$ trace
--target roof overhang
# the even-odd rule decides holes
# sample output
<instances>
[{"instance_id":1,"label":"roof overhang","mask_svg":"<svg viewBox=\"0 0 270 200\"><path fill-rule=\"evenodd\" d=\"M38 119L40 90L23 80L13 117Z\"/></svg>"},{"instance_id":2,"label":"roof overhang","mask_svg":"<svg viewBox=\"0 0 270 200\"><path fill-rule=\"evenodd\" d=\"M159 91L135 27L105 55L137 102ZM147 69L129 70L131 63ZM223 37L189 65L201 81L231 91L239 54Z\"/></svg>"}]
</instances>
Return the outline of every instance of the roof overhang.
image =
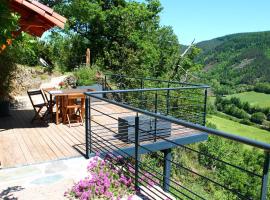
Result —
<instances>
[{"instance_id":1,"label":"roof overhang","mask_svg":"<svg viewBox=\"0 0 270 200\"><path fill-rule=\"evenodd\" d=\"M13 11L18 13L20 14L20 18L19 23L20 28L19 32L23 31L35 36L41 37L44 32L56 26L63 29L67 20L66 18L58 14L52 9L34 0L11 0L10 3L10 7Z\"/></svg>"}]
</instances>

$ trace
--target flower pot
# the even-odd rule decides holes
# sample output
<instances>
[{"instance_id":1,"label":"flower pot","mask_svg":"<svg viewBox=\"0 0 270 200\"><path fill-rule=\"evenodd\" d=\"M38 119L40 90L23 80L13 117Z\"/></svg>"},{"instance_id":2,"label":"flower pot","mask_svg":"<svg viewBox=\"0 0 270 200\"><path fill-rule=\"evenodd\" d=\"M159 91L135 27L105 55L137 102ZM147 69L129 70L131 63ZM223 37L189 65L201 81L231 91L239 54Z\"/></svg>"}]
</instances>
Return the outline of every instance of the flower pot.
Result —
<instances>
[{"instance_id":1,"label":"flower pot","mask_svg":"<svg viewBox=\"0 0 270 200\"><path fill-rule=\"evenodd\" d=\"M9 108L10 104L9 101L1 101L0 99L0 117L4 117L9 115Z\"/></svg>"}]
</instances>

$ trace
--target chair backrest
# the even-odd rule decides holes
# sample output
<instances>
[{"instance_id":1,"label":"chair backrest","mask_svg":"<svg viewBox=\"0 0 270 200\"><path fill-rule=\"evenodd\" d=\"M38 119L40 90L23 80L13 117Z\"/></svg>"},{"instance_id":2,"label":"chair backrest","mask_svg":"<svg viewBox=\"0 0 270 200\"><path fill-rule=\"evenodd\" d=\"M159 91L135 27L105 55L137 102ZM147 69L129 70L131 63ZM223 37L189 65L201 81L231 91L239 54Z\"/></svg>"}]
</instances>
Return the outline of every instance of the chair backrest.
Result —
<instances>
[{"instance_id":1,"label":"chair backrest","mask_svg":"<svg viewBox=\"0 0 270 200\"><path fill-rule=\"evenodd\" d=\"M31 102L32 106L35 107L35 105L36 105L39 103L46 103L46 101L43 93L41 89L36 89L38 90L28 90L27 93ZM36 102L36 101L38 97L39 102L37 103ZM42 102L40 102L40 101L44 101Z\"/></svg>"},{"instance_id":2,"label":"chair backrest","mask_svg":"<svg viewBox=\"0 0 270 200\"><path fill-rule=\"evenodd\" d=\"M48 97L46 92L45 91L55 90L55 88L43 88L41 89L43 93L43 95L44 95L47 102L48 104L49 100L49 97Z\"/></svg>"}]
</instances>

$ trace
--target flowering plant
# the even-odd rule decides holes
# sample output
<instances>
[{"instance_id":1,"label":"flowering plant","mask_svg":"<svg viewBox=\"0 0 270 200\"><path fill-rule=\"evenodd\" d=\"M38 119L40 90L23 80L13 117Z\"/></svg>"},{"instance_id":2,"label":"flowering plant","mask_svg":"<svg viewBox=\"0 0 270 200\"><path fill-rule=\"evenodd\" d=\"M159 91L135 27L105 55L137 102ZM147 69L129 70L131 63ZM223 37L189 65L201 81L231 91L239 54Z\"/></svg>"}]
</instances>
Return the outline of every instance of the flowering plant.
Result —
<instances>
[{"instance_id":1,"label":"flowering plant","mask_svg":"<svg viewBox=\"0 0 270 200\"><path fill-rule=\"evenodd\" d=\"M59 84L60 89L65 88L65 84L62 80Z\"/></svg>"},{"instance_id":2,"label":"flowering plant","mask_svg":"<svg viewBox=\"0 0 270 200\"><path fill-rule=\"evenodd\" d=\"M70 190L65 193L65 196L70 199L76 199L85 200L94 199L115 200L126 199L131 200L135 194L135 190L131 175L134 174L134 168L130 162L125 162L125 158L118 156L115 158L111 155L106 155L105 159L102 159L96 156L90 161L87 167L88 173L89 171L89 176L75 184ZM143 178L148 177L146 182L149 186L155 184L149 179L149 173Z\"/></svg>"}]
</instances>

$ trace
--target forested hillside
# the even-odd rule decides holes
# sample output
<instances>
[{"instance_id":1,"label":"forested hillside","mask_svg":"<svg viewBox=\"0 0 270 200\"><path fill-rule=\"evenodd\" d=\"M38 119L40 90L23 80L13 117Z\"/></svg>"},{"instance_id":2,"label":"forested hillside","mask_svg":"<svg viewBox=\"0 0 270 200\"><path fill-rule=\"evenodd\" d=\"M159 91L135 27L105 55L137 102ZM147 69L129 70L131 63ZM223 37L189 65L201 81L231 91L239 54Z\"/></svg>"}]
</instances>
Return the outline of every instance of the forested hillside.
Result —
<instances>
[{"instance_id":1,"label":"forested hillside","mask_svg":"<svg viewBox=\"0 0 270 200\"><path fill-rule=\"evenodd\" d=\"M200 63L204 65L204 71L201 76L204 79L201 81L207 82L219 93L225 94L243 91L253 89L252 87L255 83L268 82L270 81L270 32L241 33L230 35L198 43L197 46L203 50L197 59Z\"/></svg>"}]
</instances>

